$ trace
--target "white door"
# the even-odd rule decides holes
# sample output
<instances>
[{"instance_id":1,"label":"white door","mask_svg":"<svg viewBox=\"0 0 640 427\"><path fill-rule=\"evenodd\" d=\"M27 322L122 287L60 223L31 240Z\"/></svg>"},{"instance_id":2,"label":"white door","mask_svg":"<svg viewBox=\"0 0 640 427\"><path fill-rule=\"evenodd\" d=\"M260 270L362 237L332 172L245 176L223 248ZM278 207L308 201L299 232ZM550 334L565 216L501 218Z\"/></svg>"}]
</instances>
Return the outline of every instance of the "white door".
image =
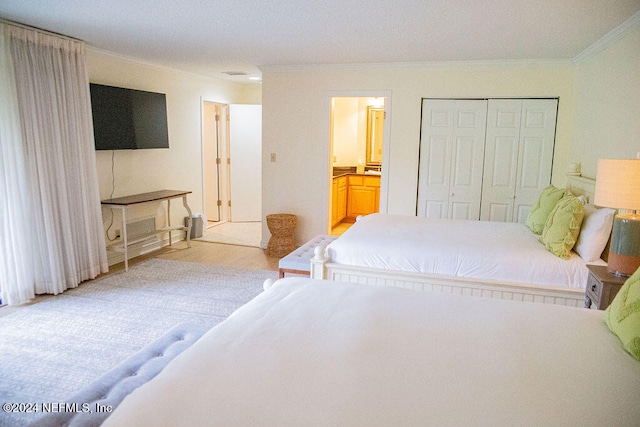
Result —
<instances>
[{"instance_id":1,"label":"white door","mask_svg":"<svg viewBox=\"0 0 640 427\"><path fill-rule=\"evenodd\" d=\"M211 223L229 220L229 197L227 160L228 156L228 138L227 105L203 101L203 134L204 150L203 154L204 164L204 202L206 218Z\"/></svg>"},{"instance_id":2,"label":"white door","mask_svg":"<svg viewBox=\"0 0 640 427\"><path fill-rule=\"evenodd\" d=\"M207 220L212 222L216 222L220 221L220 207L218 203L220 199L220 189L218 161L219 156L218 123L218 105L210 102L203 102L203 130L204 150L205 212Z\"/></svg>"},{"instance_id":3,"label":"white door","mask_svg":"<svg viewBox=\"0 0 640 427\"><path fill-rule=\"evenodd\" d=\"M516 181L518 166L520 135L520 126L522 107L522 99L489 99L488 106L484 174L482 195L481 220L512 222L514 214L514 202L516 191Z\"/></svg>"},{"instance_id":4,"label":"white door","mask_svg":"<svg viewBox=\"0 0 640 427\"><path fill-rule=\"evenodd\" d=\"M423 100L418 193L418 216L463 219L479 219L480 210L487 104L486 100Z\"/></svg>"},{"instance_id":5,"label":"white door","mask_svg":"<svg viewBox=\"0 0 640 427\"><path fill-rule=\"evenodd\" d=\"M555 135L557 112L557 99L523 99L517 179L513 221L523 223L525 222L531 208L544 188L550 185L555 141Z\"/></svg>"},{"instance_id":6,"label":"white door","mask_svg":"<svg viewBox=\"0 0 640 427\"><path fill-rule=\"evenodd\" d=\"M487 131L481 213L480 219L485 220L524 223L533 204L543 189L550 184L554 144L557 106L557 99L491 99L488 104Z\"/></svg>"},{"instance_id":7,"label":"white door","mask_svg":"<svg viewBox=\"0 0 640 427\"><path fill-rule=\"evenodd\" d=\"M260 221L262 216L261 185L261 161L262 109L260 105L229 105L230 174L231 222Z\"/></svg>"}]
</instances>

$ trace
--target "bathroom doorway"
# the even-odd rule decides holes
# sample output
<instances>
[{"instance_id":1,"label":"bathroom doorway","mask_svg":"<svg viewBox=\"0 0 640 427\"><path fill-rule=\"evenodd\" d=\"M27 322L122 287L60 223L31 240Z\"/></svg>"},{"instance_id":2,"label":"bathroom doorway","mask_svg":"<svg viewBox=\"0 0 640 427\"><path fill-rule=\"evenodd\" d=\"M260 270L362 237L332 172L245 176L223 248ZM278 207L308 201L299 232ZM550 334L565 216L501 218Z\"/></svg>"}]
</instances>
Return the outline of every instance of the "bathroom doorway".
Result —
<instances>
[{"instance_id":1,"label":"bathroom doorway","mask_svg":"<svg viewBox=\"0 0 640 427\"><path fill-rule=\"evenodd\" d=\"M390 97L387 93L381 94L330 96L329 168L330 172L329 184L328 234L341 235L353 224L358 216L387 211L387 163L389 136L388 114Z\"/></svg>"}]
</instances>

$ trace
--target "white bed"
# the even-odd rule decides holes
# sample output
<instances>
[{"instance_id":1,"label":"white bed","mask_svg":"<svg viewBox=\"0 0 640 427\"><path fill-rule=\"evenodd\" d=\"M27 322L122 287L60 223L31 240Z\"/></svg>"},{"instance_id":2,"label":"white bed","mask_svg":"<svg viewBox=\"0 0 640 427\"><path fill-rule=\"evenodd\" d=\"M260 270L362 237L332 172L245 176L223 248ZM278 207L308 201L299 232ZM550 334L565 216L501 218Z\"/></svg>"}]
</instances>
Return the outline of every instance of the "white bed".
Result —
<instances>
[{"instance_id":1,"label":"white bed","mask_svg":"<svg viewBox=\"0 0 640 427\"><path fill-rule=\"evenodd\" d=\"M311 278L396 286L422 290L437 291L496 298L541 302L582 307L588 276L587 262L573 252L568 260L561 259L547 250L527 226L517 223L439 219L394 215L373 214L362 218L341 236L327 246L326 251L319 247L311 264ZM594 181L582 178L571 178L570 191L589 199L593 193ZM607 265L601 259L589 263Z\"/></svg>"},{"instance_id":2,"label":"white bed","mask_svg":"<svg viewBox=\"0 0 640 427\"><path fill-rule=\"evenodd\" d=\"M637 425L640 415L637 397L640 393L640 363L625 352L618 338L605 325L600 311L548 305L418 292L398 288L318 281L298 277L281 280L203 336L199 341L170 363L158 376L129 395L107 420L104 426L249 425L281 426L500 425Z\"/></svg>"}]
</instances>

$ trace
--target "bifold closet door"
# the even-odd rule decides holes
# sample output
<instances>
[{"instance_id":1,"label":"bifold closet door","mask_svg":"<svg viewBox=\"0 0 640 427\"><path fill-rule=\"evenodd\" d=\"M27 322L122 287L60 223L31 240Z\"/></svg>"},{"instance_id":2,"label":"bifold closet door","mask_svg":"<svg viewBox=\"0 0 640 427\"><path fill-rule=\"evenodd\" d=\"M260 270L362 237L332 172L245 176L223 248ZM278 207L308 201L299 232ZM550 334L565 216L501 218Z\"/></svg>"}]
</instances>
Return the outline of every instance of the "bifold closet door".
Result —
<instances>
[{"instance_id":1,"label":"bifold closet door","mask_svg":"<svg viewBox=\"0 0 640 427\"><path fill-rule=\"evenodd\" d=\"M436 100L424 99L422 109L422 119L417 210L418 216L463 219L479 219L480 210L487 104L487 100Z\"/></svg>"},{"instance_id":2,"label":"bifold closet door","mask_svg":"<svg viewBox=\"0 0 640 427\"><path fill-rule=\"evenodd\" d=\"M488 103L487 124L481 211L480 220L524 223L533 204L542 190L550 184L554 147L557 110L557 99L490 99Z\"/></svg>"}]
</instances>

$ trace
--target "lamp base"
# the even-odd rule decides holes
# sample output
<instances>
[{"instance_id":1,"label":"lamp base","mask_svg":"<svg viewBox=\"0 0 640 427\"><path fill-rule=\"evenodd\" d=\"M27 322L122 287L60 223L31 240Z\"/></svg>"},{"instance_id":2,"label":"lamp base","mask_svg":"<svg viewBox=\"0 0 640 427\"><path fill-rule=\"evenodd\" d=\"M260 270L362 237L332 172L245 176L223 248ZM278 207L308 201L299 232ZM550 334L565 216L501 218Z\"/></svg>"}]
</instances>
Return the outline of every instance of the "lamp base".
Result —
<instances>
[{"instance_id":1,"label":"lamp base","mask_svg":"<svg viewBox=\"0 0 640 427\"><path fill-rule=\"evenodd\" d=\"M640 266L640 215L634 214L617 214L614 219L607 270L611 273L621 276L631 276Z\"/></svg>"},{"instance_id":2,"label":"lamp base","mask_svg":"<svg viewBox=\"0 0 640 427\"><path fill-rule=\"evenodd\" d=\"M640 266L640 257L628 256L624 255L616 254L610 252L609 256L608 261L607 271L618 276L628 277L632 275Z\"/></svg>"}]
</instances>

